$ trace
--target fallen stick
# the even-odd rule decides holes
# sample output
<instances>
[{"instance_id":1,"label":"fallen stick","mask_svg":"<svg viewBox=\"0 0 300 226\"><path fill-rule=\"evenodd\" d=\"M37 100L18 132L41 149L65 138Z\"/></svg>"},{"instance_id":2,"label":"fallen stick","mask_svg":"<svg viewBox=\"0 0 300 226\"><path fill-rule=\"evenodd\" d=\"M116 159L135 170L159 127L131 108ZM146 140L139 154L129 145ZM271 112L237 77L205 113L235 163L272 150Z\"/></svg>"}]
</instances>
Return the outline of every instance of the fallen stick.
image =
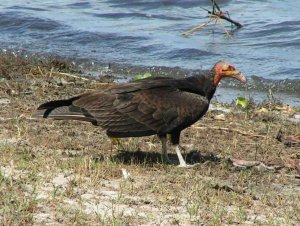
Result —
<instances>
[{"instance_id":1,"label":"fallen stick","mask_svg":"<svg viewBox=\"0 0 300 226\"><path fill-rule=\"evenodd\" d=\"M68 73L58 72L54 72L54 73L66 76L79 79L87 81L91 81L92 80L84 77L83 77Z\"/></svg>"}]
</instances>

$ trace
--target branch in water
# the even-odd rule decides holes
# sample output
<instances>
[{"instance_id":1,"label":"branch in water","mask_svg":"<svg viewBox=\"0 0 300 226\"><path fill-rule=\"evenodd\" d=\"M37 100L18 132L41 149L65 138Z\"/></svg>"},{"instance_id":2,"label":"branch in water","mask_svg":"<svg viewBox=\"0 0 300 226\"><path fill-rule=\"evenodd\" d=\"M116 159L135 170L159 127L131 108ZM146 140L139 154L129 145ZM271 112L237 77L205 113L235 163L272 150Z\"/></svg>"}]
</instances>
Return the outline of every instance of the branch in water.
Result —
<instances>
[{"instance_id":1,"label":"branch in water","mask_svg":"<svg viewBox=\"0 0 300 226\"><path fill-rule=\"evenodd\" d=\"M224 15L219 6L216 2L215 0L211 0L211 1L213 5L213 10L211 11L207 10L208 13L212 15L220 17L220 18L225 20L235 25L238 29L242 27L242 25L238 22L235 21L228 17ZM216 7L217 11L215 9Z\"/></svg>"},{"instance_id":2,"label":"branch in water","mask_svg":"<svg viewBox=\"0 0 300 226\"><path fill-rule=\"evenodd\" d=\"M219 13L214 12L210 11L208 11L209 14L220 17L220 18L225 20L235 25L238 29L242 27L242 25L238 22L237 22L226 16L222 13L222 11Z\"/></svg>"},{"instance_id":3,"label":"branch in water","mask_svg":"<svg viewBox=\"0 0 300 226\"><path fill-rule=\"evenodd\" d=\"M218 5L215 1L216 0L211 0L213 5L213 7L212 11L202 8L203 9L208 12L211 15L210 20L188 31L182 33L182 35L187 36L188 36L197 31L205 27L213 21L217 22L219 19L223 19L233 24L237 27L237 29L241 28L242 26L240 23L233 20L227 16L223 13ZM229 33L225 28L223 25L222 27L229 36Z\"/></svg>"}]
</instances>

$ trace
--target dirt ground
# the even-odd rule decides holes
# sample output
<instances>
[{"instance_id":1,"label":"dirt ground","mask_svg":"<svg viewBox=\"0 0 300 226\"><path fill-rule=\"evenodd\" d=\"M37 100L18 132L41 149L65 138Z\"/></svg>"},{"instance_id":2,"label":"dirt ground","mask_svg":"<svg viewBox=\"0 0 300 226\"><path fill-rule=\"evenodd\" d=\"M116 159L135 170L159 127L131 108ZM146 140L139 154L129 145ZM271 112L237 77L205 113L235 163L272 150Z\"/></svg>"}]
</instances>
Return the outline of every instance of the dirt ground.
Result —
<instances>
[{"instance_id":1,"label":"dirt ground","mask_svg":"<svg viewBox=\"0 0 300 226\"><path fill-rule=\"evenodd\" d=\"M181 136L181 144L186 150L184 155L188 163L202 163L192 168L177 168L177 158L174 150L169 150L169 155L175 164L163 164L160 156L161 144L155 136L149 137L120 139L120 145L106 137L104 131L88 123L69 121L40 120L32 119L31 115L38 106L45 101L65 98L91 90L103 88L110 85L99 81L79 78L68 63L54 60L34 61L7 55L0 57L0 222L4 225L237 225L300 225L300 184L299 171L300 147L297 142L293 143L286 137L300 134L299 109L277 106L270 100L260 106L253 104L246 110L218 103L213 104L213 109L208 112L206 116L193 126L184 130ZM276 137L280 128L283 134L282 143Z\"/></svg>"}]
</instances>

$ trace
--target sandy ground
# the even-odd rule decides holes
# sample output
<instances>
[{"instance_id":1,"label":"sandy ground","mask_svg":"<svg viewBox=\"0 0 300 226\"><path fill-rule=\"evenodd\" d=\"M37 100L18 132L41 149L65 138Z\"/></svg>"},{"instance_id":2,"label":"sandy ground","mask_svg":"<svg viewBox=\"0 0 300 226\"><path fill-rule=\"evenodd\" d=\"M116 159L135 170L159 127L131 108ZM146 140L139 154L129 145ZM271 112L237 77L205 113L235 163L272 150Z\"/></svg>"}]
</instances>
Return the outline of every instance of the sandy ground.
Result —
<instances>
[{"instance_id":1,"label":"sandy ground","mask_svg":"<svg viewBox=\"0 0 300 226\"><path fill-rule=\"evenodd\" d=\"M66 62L52 61L44 63L1 57L0 64L0 221L4 225L171 225L300 225L300 186L299 171L300 147L297 142L290 141L287 137L300 134L299 109L285 107L270 99L263 106L251 105L247 110L215 103L213 107L203 119L182 133L181 144L186 148L185 157L189 163L201 163L196 167L188 169L178 168L174 150L169 150L169 155L175 164L166 165L161 162L160 154L161 146L159 140L155 137L121 139L119 144L114 144L101 129L87 123L70 121L34 120L31 115L38 105L48 100L64 98L94 89L101 89L109 84L73 77L74 73ZM283 134L282 143L276 137L280 128Z\"/></svg>"}]
</instances>

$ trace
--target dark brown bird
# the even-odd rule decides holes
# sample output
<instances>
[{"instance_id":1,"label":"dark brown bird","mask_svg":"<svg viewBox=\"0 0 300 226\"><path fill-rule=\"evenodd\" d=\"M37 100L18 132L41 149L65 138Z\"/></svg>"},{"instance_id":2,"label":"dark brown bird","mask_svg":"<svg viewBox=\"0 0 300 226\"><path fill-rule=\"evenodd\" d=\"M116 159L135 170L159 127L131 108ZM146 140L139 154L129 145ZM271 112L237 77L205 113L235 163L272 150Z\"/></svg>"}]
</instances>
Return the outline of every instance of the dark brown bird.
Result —
<instances>
[{"instance_id":1,"label":"dark brown bird","mask_svg":"<svg viewBox=\"0 0 300 226\"><path fill-rule=\"evenodd\" d=\"M52 101L42 104L33 115L35 117L51 118L61 120L78 120L91 122L94 126L99 126L106 130L107 136L118 138L147 136L157 134L162 143L162 154L165 161L169 161L167 153L167 134L170 134L170 140L172 145L174 145L179 160L180 166L184 167L188 166L181 155L179 143L181 131L196 122L207 112L210 101L214 94L220 80L225 77L238 79L242 82L246 82L246 79L233 65L220 61L210 70L190 77L177 79L171 78L149 78L124 84L118 84L103 90L86 93L66 100L60 100Z\"/></svg>"}]
</instances>

